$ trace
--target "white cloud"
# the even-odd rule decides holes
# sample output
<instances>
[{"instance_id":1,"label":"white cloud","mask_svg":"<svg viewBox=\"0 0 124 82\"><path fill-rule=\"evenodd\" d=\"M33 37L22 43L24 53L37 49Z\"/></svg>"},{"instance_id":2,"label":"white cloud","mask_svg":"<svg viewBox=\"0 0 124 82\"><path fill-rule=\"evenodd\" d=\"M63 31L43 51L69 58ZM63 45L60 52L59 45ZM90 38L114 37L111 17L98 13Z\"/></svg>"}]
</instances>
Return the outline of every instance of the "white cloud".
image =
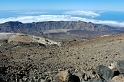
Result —
<instances>
[{"instance_id":1,"label":"white cloud","mask_svg":"<svg viewBox=\"0 0 124 82\"><path fill-rule=\"evenodd\" d=\"M101 15L98 13L96 13L92 11L83 11L77 10L79 11L68 11L63 14L74 15L76 15L89 16L93 18Z\"/></svg>"},{"instance_id":2,"label":"white cloud","mask_svg":"<svg viewBox=\"0 0 124 82\"><path fill-rule=\"evenodd\" d=\"M102 21L104 20L98 20L90 19L86 19L87 22L90 22L98 24L102 24L109 25L115 27L124 27L124 22L120 22L108 20Z\"/></svg>"},{"instance_id":3,"label":"white cloud","mask_svg":"<svg viewBox=\"0 0 124 82\"><path fill-rule=\"evenodd\" d=\"M69 15L40 15L38 16L26 16L16 17L4 18L0 19L0 23L3 23L9 21L19 21L25 23L37 22L48 21L80 21L78 20L83 21L90 22L98 24L104 24L113 26L118 27L116 26L120 27L124 27L124 22L110 21L104 21L100 20L90 19L80 17L76 17Z\"/></svg>"},{"instance_id":4,"label":"white cloud","mask_svg":"<svg viewBox=\"0 0 124 82\"><path fill-rule=\"evenodd\" d=\"M0 23L3 23L9 21L19 21L25 23L35 22L48 21L74 21L81 20L84 18L77 17L73 17L70 15L41 15L37 16L26 16L16 17L4 18L0 19Z\"/></svg>"}]
</instances>

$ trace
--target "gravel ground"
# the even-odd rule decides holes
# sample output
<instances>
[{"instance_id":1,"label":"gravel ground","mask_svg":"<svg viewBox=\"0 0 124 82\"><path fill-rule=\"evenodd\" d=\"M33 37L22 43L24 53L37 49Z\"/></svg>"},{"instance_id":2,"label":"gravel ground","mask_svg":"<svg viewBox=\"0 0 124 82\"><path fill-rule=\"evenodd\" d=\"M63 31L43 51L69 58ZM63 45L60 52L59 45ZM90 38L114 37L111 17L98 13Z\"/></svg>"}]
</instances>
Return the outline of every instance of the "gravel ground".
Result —
<instances>
[{"instance_id":1,"label":"gravel ground","mask_svg":"<svg viewBox=\"0 0 124 82\"><path fill-rule=\"evenodd\" d=\"M47 46L37 43L19 43L15 42L5 43L1 44L0 51L0 67L6 66L4 67L11 66L18 66L22 68L31 67L38 68L41 72L52 71L60 69L74 69L81 70L90 69L94 68L99 65L103 65L107 66L111 64L109 63L115 62L119 60L124 60L124 54L123 56L124 50L124 34L119 34L121 35L113 35L101 37L94 38L89 40L81 41L76 41L76 40L65 43L62 47L54 45ZM1 42L3 42L2 40Z\"/></svg>"}]
</instances>

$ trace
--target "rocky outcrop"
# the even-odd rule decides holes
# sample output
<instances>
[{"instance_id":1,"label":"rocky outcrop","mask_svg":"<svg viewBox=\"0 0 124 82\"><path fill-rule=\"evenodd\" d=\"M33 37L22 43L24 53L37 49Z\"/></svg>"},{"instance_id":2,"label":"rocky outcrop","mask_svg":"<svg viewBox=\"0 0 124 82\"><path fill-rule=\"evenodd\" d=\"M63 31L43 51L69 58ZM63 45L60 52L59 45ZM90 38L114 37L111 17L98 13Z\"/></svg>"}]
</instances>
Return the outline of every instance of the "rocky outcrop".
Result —
<instances>
[{"instance_id":1,"label":"rocky outcrop","mask_svg":"<svg viewBox=\"0 0 124 82\"><path fill-rule=\"evenodd\" d=\"M18 33L0 33L1 38L0 39L1 40L7 40L9 42L23 42L28 43L32 42L36 43L34 42L40 43L46 45L56 45L60 46L61 45L60 42L56 42L52 40L41 37L30 35Z\"/></svg>"}]
</instances>

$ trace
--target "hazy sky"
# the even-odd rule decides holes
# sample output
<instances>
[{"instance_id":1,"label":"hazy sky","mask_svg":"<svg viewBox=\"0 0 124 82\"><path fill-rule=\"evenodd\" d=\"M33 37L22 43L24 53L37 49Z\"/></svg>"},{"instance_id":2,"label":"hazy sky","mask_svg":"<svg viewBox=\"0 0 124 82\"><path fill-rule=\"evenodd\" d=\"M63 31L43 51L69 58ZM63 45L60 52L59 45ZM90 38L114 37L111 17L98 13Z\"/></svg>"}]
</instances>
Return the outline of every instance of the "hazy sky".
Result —
<instances>
[{"instance_id":1,"label":"hazy sky","mask_svg":"<svg viewBox=\"0 0 124 82\"><path fill-rule=\"evenodd\" d=\"M124 11L124 0L0 0L0 9L3 10L109 10L120 11Z\"/></svg>"}]
</instances>

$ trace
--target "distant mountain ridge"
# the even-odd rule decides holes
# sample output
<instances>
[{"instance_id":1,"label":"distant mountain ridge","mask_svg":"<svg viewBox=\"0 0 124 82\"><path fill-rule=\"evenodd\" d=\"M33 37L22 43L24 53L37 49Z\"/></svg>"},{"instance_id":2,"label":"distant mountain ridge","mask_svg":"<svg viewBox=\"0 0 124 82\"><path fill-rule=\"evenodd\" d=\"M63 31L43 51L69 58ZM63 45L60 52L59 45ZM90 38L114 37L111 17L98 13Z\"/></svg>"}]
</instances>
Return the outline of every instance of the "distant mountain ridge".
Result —
<instances>
[{"instance_id":1,"label":"distant mountain ridge","mask_svg":"<svg viewBox=\"0 0 124 82\"><path fill-rule=\"evenodd\" d=\"M95 37L105 35L113 34L117 34L124 33L124 29L122 28L111 27L111 26L100 24L95 24L91 22L77 21L50 21L40 22L24 23L17 21L11 21L7 22L0 24L0 32L13 33L20 33L27 34L31 35L40 36L51 39L52 40L59 41L68 40L68 41L76 39L77 40L82 40Z\"/></svg>"},{"instance_id":2,"label":"distant mountain ridge","mask_svg":"<svg viewBox=\"0 0 124 82\"><path fill-rule=\"evenodd\" d=\"M90 22L76 21L51 21L41 22L25 23L20 22L16 21L9 21L11 22L7 22L0 24L0 32L15 32L30 33L28 32L37 33L41 33L45 30L61 29L69 29L78 30L82 30L97 31L106 31L116 29L114 28L113 27L101 24L95 24Z\"/></svg>"}]
</instances>

